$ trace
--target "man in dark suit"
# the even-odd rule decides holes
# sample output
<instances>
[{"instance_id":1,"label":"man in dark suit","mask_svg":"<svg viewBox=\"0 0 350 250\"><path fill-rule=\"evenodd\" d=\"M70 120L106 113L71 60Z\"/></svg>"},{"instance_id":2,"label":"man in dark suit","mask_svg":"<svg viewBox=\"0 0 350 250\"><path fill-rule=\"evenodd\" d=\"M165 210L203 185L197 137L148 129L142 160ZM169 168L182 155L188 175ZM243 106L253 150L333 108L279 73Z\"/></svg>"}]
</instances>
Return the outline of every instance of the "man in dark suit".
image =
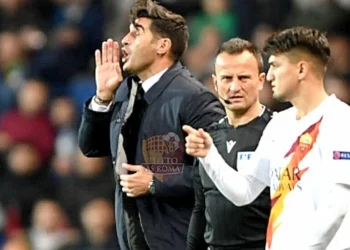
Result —
<instances>
[{"instance_id":1,"label":"man in dark suit","mask_svg":"<svg viewBox=\"0 0 350 250\"><path fill-rule=\"evenodd\" d=\"M184 18L149 0L137 1L131 12L130 32L122 39L122 53L123 71L131 75L124 79L119 62L119 44L110 39L102 44L102 51L95 52L97 94L86 103L79 132L79 145L86 156L93 157L112 156L117 183L116 188L116 214L118 238L122 250L134 249L171 250L185 249L189 222L194 203L194 193L192 181L192 170L193 158L185 154L184 135L181 126L187 123L196 128L209 127L225 115L221 104L212 93L205 88L178 62L187 47L188 29Z\"/></svg>"}]
</instances>

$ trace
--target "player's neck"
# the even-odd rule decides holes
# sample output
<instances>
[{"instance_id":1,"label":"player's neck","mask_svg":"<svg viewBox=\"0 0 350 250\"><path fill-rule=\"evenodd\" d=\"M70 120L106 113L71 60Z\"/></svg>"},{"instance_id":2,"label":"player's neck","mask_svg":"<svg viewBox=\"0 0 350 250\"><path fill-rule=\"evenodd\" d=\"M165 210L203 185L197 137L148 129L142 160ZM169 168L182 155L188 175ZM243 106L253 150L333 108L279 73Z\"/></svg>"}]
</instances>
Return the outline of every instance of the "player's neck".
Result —
<instances>
[{"instance_id":1,"label":"player's neck","mask_svg":"<svg viewBox=\"0 0 350 250\"><path fill-rule=\"evenodd\" d=\"M137 75L140 79L143 82L149 78L166 69L171 67L174 63L174 62L166 58L162 58L161 60L157 60L155 61L148 67L142 71L138 73L137 74Z\"/></svg>"},{"instance_id":2,"label":"player's neck","mask_svg":"<svg viewBox=\"0 0 350 250\"><path fill-rule=\"evenodd\" d=\"M296 108L297 114L297 119L301 119L302 118L317 108L328 96L323 86L323 80L322 82L316 83L317 84L311 83L312 84L306 83L304 85L304 89L300 89L302 90L290 101L292 105Z\"/></svg>"},{"instance_id":3,"label":"player's neck","mask_svg":"<svg viewBox=\"0 0 350 250\"><path fill-rule=\"evenodd\" d=\"M234 127L236 127L247 124L248 123L260 115L262 111L263 107L259 101L258 101L247 110L239 112L237 111L233 111L226 109L226 111L229 123L231 125Z\"/></svg>"}]
</instances>

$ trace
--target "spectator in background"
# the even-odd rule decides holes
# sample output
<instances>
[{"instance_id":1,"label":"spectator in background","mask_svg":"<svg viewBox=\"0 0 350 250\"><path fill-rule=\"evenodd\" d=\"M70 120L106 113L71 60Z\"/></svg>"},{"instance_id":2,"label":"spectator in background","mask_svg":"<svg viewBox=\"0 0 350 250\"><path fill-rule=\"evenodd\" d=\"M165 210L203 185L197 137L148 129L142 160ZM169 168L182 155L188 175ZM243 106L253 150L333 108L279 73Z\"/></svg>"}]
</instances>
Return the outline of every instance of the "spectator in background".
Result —
<instances>
[{"instance_id":1,"label":"spectator in background","mask_svg":"<svg viewBox=\"0 0 350 250\"><path fill-rule=\"evenodd\" d=\"M42 162L45 164L53 152L53 148L55 133L46 110L48 105L48 89L44 82L32 79L27 82L20 90L17 97L18 108L8 111L0 117L0 150L5 151L13 144L18 142L25 141L32 143L39 151L39 155Z\"/></svg>"},{"instance_id":2,"label":"spectator in background","mask_svg":"<svg viewBox=\"0 0 350 250\"><path fill-rule=\"evenodd\" d=\"M120 249L114 229L115 224L113 204L110 200L108 200L101 198L97 198L92 200L84 206L81 210L80 216L83 227L83 236L79 243L72 248L72 250L114 250L118 250Z\"/></svg>"},{"instance_id":3,"label":"spectator in background","mask_svg":"<svg viewBox=\"0 0 350 250\"><path fill-rule=\"evenodd\" d=\"M30 77L39 77L48 83L50 87L51 93L54 96L66 95L67 84L71 78L75 76L79 72L86 70L89 62L81 31L78 27L72 24L67 24L65 23L52 30L52 34L49 38L49 46L46 47L38 52L33 58L28 73Z\"/></svg>"},{"instance_id":4,"label":"spectator in background","mask_svg":"<svg viewBox=\"0 0 350 250\"><path fill-rule=\"evenodd\" d=\"M51 13L51 2L43 0L0 0L0 32L7 31L15 31L18 35L18 41L22 40L24 49L29 52L33 52L42 48L46 43L46 37L45 32L47 32L49 28L49 24L48 19Z\"/></svg>"},{"instance_id":5,"label":"spectator in background","mask_svg":"<svg viewBox=\"0 0 350 250\"><path fill-rule=\"evenodd\" d=\"M79 213L83 206L88 202L98 197L113 201L114 197L114 191L115 187L112 167L107 164L106 158L88 158L83 155L79 149L75 149L75 160L72 166L73 172L64 176L60 174L56 168L56 175L59 179L57 180L58 188L58 197L60 202L67 213L72 224L77 227L81 227L79 220Z\"/></svg>"},{"instance_id":6,"label":"spectator in background","mask_svg":"<svg viewBox=\"0 0 350 250\"><path fill-rule=\"evenodd\" d=\"M52 31L48 38L48 46L39 52L33 59L29 72L30 76L42 78L49 83L52 90L52 94L56 96L62 95L66 95L69 81L79 73L85 72L89 69L91 55L93 52L102 41L103 37L104 23L103 11L101 8L102 1L90 0L54 0L55 6L51 20L52 26Z\"/></svg>"},{"instance_id":7,"label":"spectator in background","mask_svg":"<svg viewBox=\"0 0 350 250\"><path fill-rule=\"evenodd\" d=\"M23 45L18 37L20 33L12 31L4 31L0 33L0 100L0 114L9 109L12 108L15 101L15 94L25 83L25 76L27 64L27 60Z\"/></svg>"},{"instance_id":8,"label":"spectator in background","mask_svg":"<svg viewBox=\"0 0 350 250\"><path fill-rule=\"evenodd\" d=\"M184 62L194 76L203 82L205 78L211 74L212 70L213 61L215 57L216 51L220 44L222 39L220 33L216 27L212 26L206 26L203 30L201 34L200 42L197 43L197 45L190 47L187 52L184 56Z\"/></svg>"},{"instance_id":9,"label":"spectator in background","mask_svg":"<svg viewBox=\"0 0 350 250\"><path fill-rule=\"evenodd\" d=\"M190 46L194 46L200 42L201 35L204 29L209 26L215 27L219 31L221 39L226 40L237 35L237 22L235 14L231 11L229 11L229 1L225 0L202 0L202 12L196 14L190 19L189 26L189 30L190 34L189 43Z\"/></svg>"},{"instance_id":10,"label":"spectator in background","mask_svg":"<svg viewBox=\"0 0 350 250\"><path fill-rule=\"evenodd\" d=\"M41 198L54 196L55 192L55 188L45 168L43 167L39 152L33 144L27 143L18 143L11 146L7 159L7 170L0 184L0 204L4 207L7 220L6 223L7 237L30 226L30 219L34 203Z\"/></svg>"},{"instance_id":11,"label":"spectator in background","mask_svg":"<svg viewBox=\"0 0 350 250\"><path fill-rule=\"evenodd\" d=\"M90 54L101 44L103 36L104 26L104 18L102 6L102 1L96 0L52 0L56 3L56 7L53 12L52 20L53 28L55 29L63 24L71 25L76 27L80 31L83 45L86 49L86 53Z\"/></svg>"},{"instance_id":12,"label":"spectator in background","mask_svg":"<svg viewBox=\"0 0 350 250\"><path fill-rule=\"evenodd\" d=\"M64 97L54 99L51 103L50 115L50 119L56 131L55 143L54 148L54 154L51 163L58 175L63 176L69 175L72 170L72 165L74 162L74 157L76 152L77 144L76 122L77 118L76 113L76 108L72 100Z\"/></svg>"},{"instance_id":13,"label":"spectator in background","mask_svg":"<svg viewBox=\"0 0 350 250\"><path fill-rule=\"evenodd\" d=\"M46 7L48 6L47 1L35 0L36 1L28 0L0 0L0 31L7 30L15 30L19 31L25 27L34 27L37 31L44 28L48 28L46 20L40 11L40 8L34 8L37 7L33 2L41 2ZM50 10L46 8L46 10Z\"/></svg>"},{"instance_id":14,"label":"spectator in background","mask_svg":"<svg viewBox=\"0 0 350 250\"><path fill-rule=\"evenodd\" d=\"M73 244L77 240L77 236L76 232L69 228L69 223L67 220L66 216L59 203L55 200L46 199L42 199L37 202L34 209L32 216L32 225L29 231L29 239L34 250L59 250L63 248Z\"/></svg>"}]
</instances>

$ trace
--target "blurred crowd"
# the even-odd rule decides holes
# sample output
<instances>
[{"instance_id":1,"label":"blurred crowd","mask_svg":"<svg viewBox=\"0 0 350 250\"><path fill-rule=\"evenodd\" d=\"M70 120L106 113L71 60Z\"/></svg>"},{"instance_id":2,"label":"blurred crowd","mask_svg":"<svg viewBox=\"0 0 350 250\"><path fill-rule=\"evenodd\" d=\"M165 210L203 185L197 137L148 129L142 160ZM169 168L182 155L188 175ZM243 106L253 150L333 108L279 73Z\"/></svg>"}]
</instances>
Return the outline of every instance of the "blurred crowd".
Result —
<instances>
[{"instance_id":1,"label":"blurred crowd","mask_svg":"<svg viewBox=\"0 0 350 250\"><path fill-rule=\"evenodd\" d=\"M94 72L94 50L100 47L103 40L110 38L120 41L129 28L128 11L134 0L0 0L0 246L5 250L47 250L74 249L105 250L118 249L114 224L114 177L110 160L106 158L85 158L77 147L77 130L84 101L95 93ZM261 49L266 38L276 30L298 25L310 26L326 31L330 42L332 55L325 84L328 93L334 93L342 100L350 104L350 1L344 0L159 0L161 4L185 16L188 21L190 32L189 48L183 58L183 62L197 78L214 91L211 77L216 50L223 41L236 36L251 40ZM282 110L290 104L272 101L270 85L266 83L261 93L261 101L273 110Z\"/></svg>"}]
</instances>

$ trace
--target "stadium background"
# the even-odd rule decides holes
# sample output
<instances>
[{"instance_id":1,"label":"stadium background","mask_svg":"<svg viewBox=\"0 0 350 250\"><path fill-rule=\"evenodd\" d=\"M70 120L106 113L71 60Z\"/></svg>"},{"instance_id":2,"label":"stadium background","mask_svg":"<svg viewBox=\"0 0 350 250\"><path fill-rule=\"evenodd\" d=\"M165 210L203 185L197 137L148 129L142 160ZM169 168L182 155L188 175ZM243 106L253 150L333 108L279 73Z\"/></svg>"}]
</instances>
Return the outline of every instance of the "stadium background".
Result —
<instances>
[{"instance_id":1,"label":"stadium background","mask_svg":"<svg viewBox=\"0 0 350 250\"><path fill-rule=\"evenodd\" d=\"M77 150L76 137L83 102L95 92L94 73L94 49L99 48L103 39L112 38L119 41L128 29L128 11L134 0L0 0L0 248L7 241L6 250L36 250L81 249L102 250L116 249L113 212L114 183L112 169L107 159L87 159ZM192 73L206 85L212 89L211 76L215 52L221 42L235 36L250 39L261 49L264 41L273 31L297 25L315 27L327 32L331 47L332 55L325 84L327 90L350 104L350 0L160 0L162 4L174 11L182 14L187 18L190 29L190 43L183 60ZM260 97L263 103L274 110L285 109L288 105L272 101L270 87L266 83Z\"/></svg>"}]
</instances>

